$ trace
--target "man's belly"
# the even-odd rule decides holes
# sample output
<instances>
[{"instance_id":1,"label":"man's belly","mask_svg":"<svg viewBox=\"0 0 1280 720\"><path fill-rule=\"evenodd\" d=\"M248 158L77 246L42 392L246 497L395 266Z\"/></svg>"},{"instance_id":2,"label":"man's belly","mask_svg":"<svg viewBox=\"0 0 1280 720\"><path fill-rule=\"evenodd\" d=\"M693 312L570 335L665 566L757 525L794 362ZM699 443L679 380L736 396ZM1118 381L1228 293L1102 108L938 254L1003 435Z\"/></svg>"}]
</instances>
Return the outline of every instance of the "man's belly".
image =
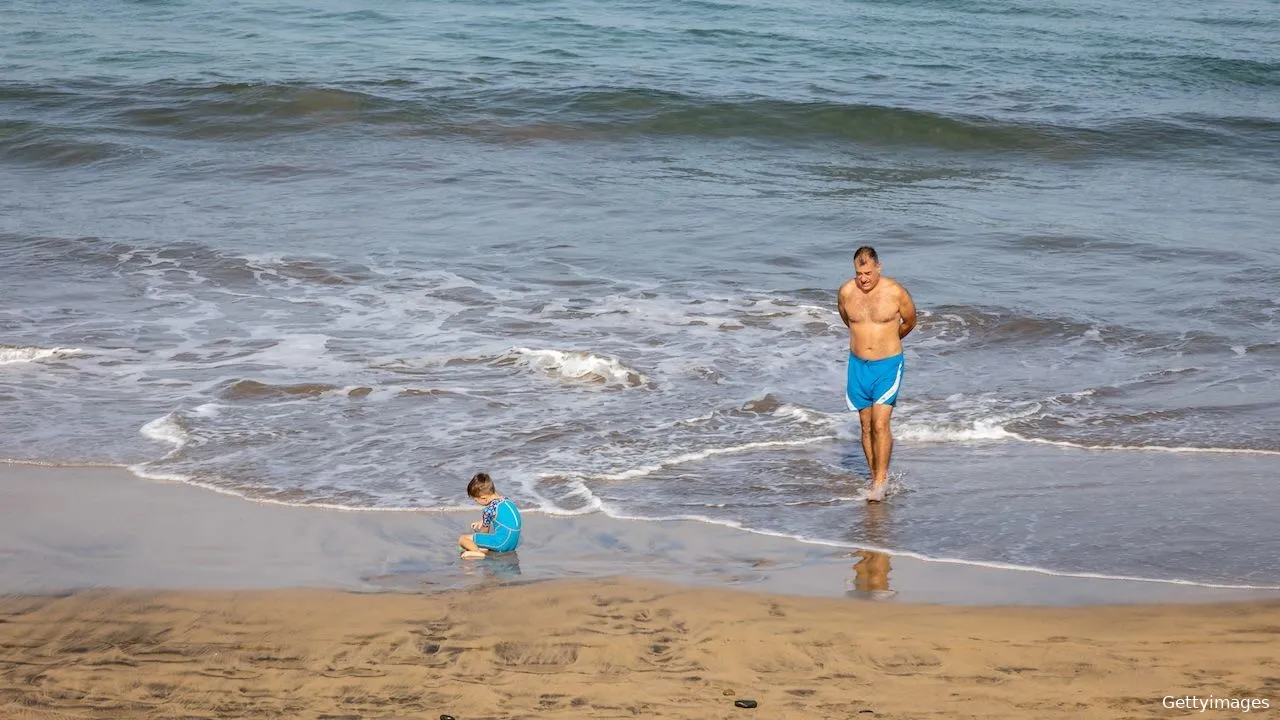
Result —
<instances>
[{"instance_id":1,"label":"man's belly","mask_svg":"<svg viewBox=\"0 0 1280 720\"><path fill-rule=\"evenodd\" d=\"M902 352L902 346L901 339L897 336L897 332L895 328L889 334L874 333L870 338L856 334L851 334L849 347L851 352L857 357L864 360L879 360L897 355Z\"/></svg>"}]
</instances>

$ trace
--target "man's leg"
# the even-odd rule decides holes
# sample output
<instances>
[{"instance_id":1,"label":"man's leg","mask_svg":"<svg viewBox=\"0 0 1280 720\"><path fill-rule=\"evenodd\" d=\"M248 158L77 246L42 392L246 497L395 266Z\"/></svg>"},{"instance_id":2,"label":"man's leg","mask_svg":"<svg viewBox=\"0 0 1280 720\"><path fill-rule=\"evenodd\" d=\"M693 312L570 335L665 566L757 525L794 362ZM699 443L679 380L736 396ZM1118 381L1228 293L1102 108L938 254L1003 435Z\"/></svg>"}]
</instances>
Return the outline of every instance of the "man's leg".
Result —
<instances>
[{"instance_id":1,"label":"man's leg","mask_svg":"<svg viewBox=\"0 0 1280 720\"><path fill-rule=\"evenodd\" d=\"M861 442L869 472L874 473L874 451L872 431L872 406L858 411L861 428Z\"/></svg>"},{"instance_id":2,"label":"man's leg","mask_svg":"<svg viewBox=\"0 0 1280 720\"><path fill-rule=\"evenodd\" d=\"M883 487L886 481L891 457L893 442L890 426L891 417L893 406L884 404L875 404L870 408L872 457L874 463L871 467L872 475L873 492Z\"/></svg>"}]
</instances>

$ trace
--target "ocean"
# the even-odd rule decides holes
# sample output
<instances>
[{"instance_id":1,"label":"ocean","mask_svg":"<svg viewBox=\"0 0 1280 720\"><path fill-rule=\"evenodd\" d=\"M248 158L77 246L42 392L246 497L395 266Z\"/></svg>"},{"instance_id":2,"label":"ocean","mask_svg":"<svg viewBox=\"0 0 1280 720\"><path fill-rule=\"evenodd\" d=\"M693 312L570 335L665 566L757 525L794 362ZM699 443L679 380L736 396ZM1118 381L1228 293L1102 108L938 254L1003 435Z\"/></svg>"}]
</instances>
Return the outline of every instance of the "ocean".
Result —
<instances>
[{"instance_id":1,"label":"ocean","mask_svg":"<svg viewBox=\"0 0 1280 720\"><path fill-rule=\"evenodd\" d=\"M465 481L484 470L528 512L650 520L684 518L816 544L1050 573L1280 588L1280 21L1276 0L1135 4L1096 0L876 0L751 2L629 0L305 2L160 0L0 3L0 459L53 465L106 464L264 502L400 511L469 509ZM913 295L921 321L908 340L888 503L869 508L857 421L842 399L848 334L835 311L835 294L864 243Z\"/></svg>"}]
</instances>

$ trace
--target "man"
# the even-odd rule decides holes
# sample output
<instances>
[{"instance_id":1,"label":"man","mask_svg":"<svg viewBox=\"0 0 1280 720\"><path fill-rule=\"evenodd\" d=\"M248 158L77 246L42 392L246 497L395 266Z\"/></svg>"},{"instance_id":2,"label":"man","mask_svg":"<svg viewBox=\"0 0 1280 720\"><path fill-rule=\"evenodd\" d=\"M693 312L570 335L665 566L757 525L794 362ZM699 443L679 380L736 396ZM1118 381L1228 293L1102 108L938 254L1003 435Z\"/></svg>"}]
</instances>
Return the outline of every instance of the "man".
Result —
<instances>
[{"instance_id":1,"label":"man","mask_svg":"<svg viewBox=\"0 0 1280 720\"><path fill-rule=\"evenodd\" d=\"M883 501L892 447L890 420L902 383L904 368L902 340L916 325L916 310L908 291L892 278L882 276L878 255L872 247L862 246L853 254L856 277L846 282L839 290L838 307L842 319L850 331L846 394L847 405L859 414L863 450L872 475L872 484L867 497L868 502Z\"/></svg>"}]
</instances>

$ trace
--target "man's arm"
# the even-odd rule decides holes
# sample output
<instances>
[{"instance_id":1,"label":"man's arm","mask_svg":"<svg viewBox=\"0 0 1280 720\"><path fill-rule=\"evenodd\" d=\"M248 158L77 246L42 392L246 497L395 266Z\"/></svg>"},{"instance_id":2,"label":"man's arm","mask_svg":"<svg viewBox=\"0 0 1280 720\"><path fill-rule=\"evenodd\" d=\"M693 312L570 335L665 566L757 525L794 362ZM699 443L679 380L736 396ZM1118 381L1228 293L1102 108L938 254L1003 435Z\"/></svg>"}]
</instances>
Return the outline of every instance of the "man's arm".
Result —
<instances>
[{"instance_id":1,"label":"man's arm","mask_svg":"<svg viewBox=\"0 0 1280 720\"><path fill-rule=\"evenodd\" d=\"M915 328L917 320L917 313L912 298L905 288L900 286L899 312L902 319L899 329L899 338L904 338Z\"/></svg>"},{"instance_id":2,"label":"man's arm","mask_svg":"<svg viewBox=\"0 0 1280 720\"><path fill-rule=\"evenodd\" d=\"M840 289L838 292L837 303L839 314L846 328L851 324L845 308L845 301L846 291L850 285L847 281Z\"/></svg>"}]
</instances>

